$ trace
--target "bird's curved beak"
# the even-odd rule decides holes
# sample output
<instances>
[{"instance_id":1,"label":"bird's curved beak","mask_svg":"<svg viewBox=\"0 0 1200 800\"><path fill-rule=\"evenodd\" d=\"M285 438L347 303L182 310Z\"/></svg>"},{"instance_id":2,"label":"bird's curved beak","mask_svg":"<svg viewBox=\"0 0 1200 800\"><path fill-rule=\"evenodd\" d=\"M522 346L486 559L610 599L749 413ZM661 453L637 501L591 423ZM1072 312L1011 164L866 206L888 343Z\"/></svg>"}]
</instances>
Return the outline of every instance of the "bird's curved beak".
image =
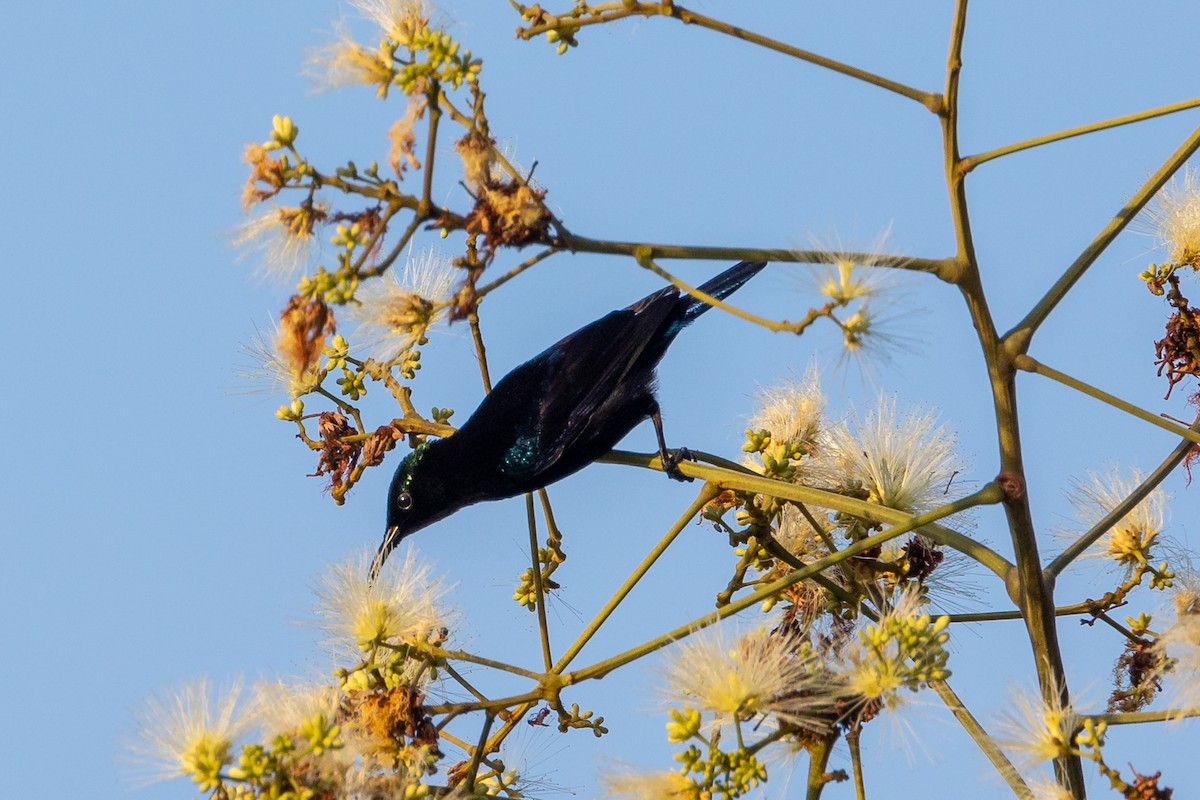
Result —
<instances>
[{"instance_id":1,"label":"bird's curved beak","mask_svg":"<svg viewBox=\"0 0 1200 800\"><path fill-rule=\"evenodd\" d=\"M401 537L399 526L393 526L387 529L383 540L379 547L370 567L369 576L369 580L373 583L378 576L387 557L399 542Z\"/></svg>"}]
</instances>

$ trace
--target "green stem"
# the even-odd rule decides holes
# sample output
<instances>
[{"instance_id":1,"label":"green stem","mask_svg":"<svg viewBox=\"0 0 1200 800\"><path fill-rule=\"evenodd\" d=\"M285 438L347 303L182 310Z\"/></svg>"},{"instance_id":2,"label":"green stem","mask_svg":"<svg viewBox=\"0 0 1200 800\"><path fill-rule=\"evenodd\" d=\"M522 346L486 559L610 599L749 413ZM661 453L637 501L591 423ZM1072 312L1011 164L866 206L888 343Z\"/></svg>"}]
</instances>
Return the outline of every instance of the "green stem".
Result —
<instances>
[{"instance_id":1,"label":"green stem","mask_svg":"<svg viewBox=\"0 0 1200 800\"><path fill-rule=\"evenodd\" d=\"M848 607L855 609L874 622L878 622L878 614L872 609L863 604L860 598L851 593L831 579L819 574L812 577L812 581L821 587ZM762 541L763 548L773 557L787 564L794 569L802 569L807 565L798 559L789 552L772 537ZM831 554L838 552L835 548L830 548Z\"/></svg>"},{"instance_id":2,"label":"green stem","mask_svg":"<svg viewBox=\"0 0 1200 800\"><path fill-rule=\"evenodd\" d=\"M720 490L710 483L706 483L694 501L647 555L579 636L554 665L552 671L560 673L567 666L594 635L662 554L697 515L704 506L719 494Z\"/></svg>"},{"instance_id":3,"label":"green stem","mask_svg":"<svg viewBox=\"0 0 1200 800\"><path fill-rule=\"evenodd\" d=\"M757 45L878 87L916 101L935 111L939 101L936 94L922 91L869 72L703 15L671 2L625 3L618 7L603 10L596 16L573 19L566 26L562 23L533 26L518 30L518 37L526 40L555 28L568 26L572 30L589 25L601 24L632 16L665 16Z\"/></svg>"},{"instance_id":4,"label":"green stem","mask_svg":"<svg viewBox=\"0 0 1200 800\"><path fill-rule=\"evenodd\" d=\"M489 698L481 692L455 670L447 663L442 663L442 668L462 686L478 700L486 702Z\"/></svg>"},{"instance_id":5,"label":"green stem","mask_svg":"<svg viewBox=\"0 0 1200 800\"><path fill-rule=\"evenodd\" d=\"M1014 792L1022 800L1033 800L1032 792L1002 751L965 706L946 681L930 681L929 686L935 691L949 710L955 717Z\"/></svg>"},{"instance_id":6,"label":"green stem","mask_svg":"<svg viewBox=\"0 0 1200 800\"><path fill-rule=\"evenodd\" d=\"M907 513L831 492L763 477L753 473L685 461L679 464L680 471L685 475L716 483L723 489L731 489L757 493L843 512L877 523L900 524L911 518ZM975 540L939 525L927 525L922 530L923 534L941 544L964 553L1007 582L1014 566L1001 555ZM662 470L658 455L642 454L615 450L598 460L608 463L615 463ZM981 501L995 503L1004 498L998 488L992 499Z\"/></svg>"},{"instance_id":7,"label":"green stem","mask_svg":"<svg viewBox=\"0 0 1200 800\"><path fill-rule=\"evenodd\" d=\"M431 655L440 659L467 662L521 676L536 681L541 681L544 677L544 673L536 672L503 662L476 655L472 653L460 650L449 650L433 646L422 648Z\"/></svg>"},{"instance_id":8,"label":"green stem","mask_svg":"<svg viewBox=\"0 0 1200 800\"><path fill-rule=\"evenodd\" d=\"M646 250L637 259L639 264L663 278L677 288L691 296L744 320L765 328L773 332L788 332L800 335L820 317L831 317L831 313L836 306L836 301L831 301L820 309L811 309L801 321L794 323L783 321L778 322L747 312L689 285L655 264Z\"/></svg>"},{"instance_id":9,"label":"green stem","mask_svg":"<svg viewBox=\"0 0 1200 800\"><path fill-rule=\"evenodd\" d=\"M1184 438L1193 443L1200 443L1200 430L1185 428L1106 392L1048 366L1027 355L1018 355L1014 360L1014 364L1018 369L1044 376L1121 410L1144 421Z\"/></svg>"},{"instance_id":10,"label":"green stem","mask_svg":"<svg viewBox=\"0 0 1200 800\"><path fill-rule=\"evenodd\" d=\"M367 260L375 250L378 244L387 233L390 221L402 207L395 203L389 203L386 211L380 220L379 225L362 248L362 253L353 264L351 268L355 276L378 274L370 271L364 272L363 268ZM410 228L415 231L415 224L410 223Z\"/></svg>"},{"instance_id":11,"label":"green stem","mask_svg":"<svg viewBox=\"0 0 1200 800\"><path fill-rule=\"evenodd\" d=\"M525 494L532 574L534 583L539 630L544 667L548 673L553 667L553 659L551 653L545 603L545 598L541 562L539 556L539 546L533 493Z\"/></svg>"},{"instance_id":12,"label":"green stem","mask_svg":"<svg viewBox=\"0 0 1200 800\"><path fill-rule=\"evenodd\" d=\"M962 169L967 172L988 161L1017 152L1091 133L1109 129L1170 114L1200 106L1200 97L1148 110L1068 129L1008 145L978 154L962 158Z\"/></svg>"},{"instance_id":13,"label":"green stem","mask_svg":"<svg viewBox=\"0 0 1200 800\"><path fill-rule=\"evenodd\" d=\"M617 655L567 675L571 682L600 678L623 665L646 655L777 595L785 589L835 566L852 557L916 529L923 529L940 519L979 505L997 502L1003 492L997 484L989 483L974 494L929 512L905 518L904 522L885 531L852 543L837 553L814 561L709 614L705 615Z\"/></svg>"},{"instance_id":14,"label":"green stem","mask_svg":"<svg viewBox=\"0 0 1200 800\"><path fill-rule=\"evenodd\" d=\"M475 780L482 760L485 754L487 738L496 715L490 712L486 715L478 743L473 752L472 757L463 779L463 783L469 790L473 791L475 787Z\"/></svg>"},{"instance_id":15,"label":"green stem","mask_svg":"<svg viewBox=\"0 0 1200 800\"><path fill-rule=\"evenodd\" d=\"M993 400L1001 475L1012 490L1004 505L1016 567L1005 579L1010 598L1022 610L1043 699L1068 702L1062 654L1057 634L1052 588L1043 578L1037 535L1028 494L1024 491L1024 469L1014 368L989 308L973 240L966 187L958 137L959 99L968 0L956 0L946 63L945 100L941 121L945 177L949 194L959 271L955 278L976 331L987 372ZM1077 757L1063 757L1054 762L1058 781L1078 798L1086 797L1082 767Z\"/></svg>"},{"instance_id":16,"label":"green stem","mask_svg":"<svg viewBox=\"0 0 1200 800\"><path fill-rule=\"evenodd\" d=\"M481 298L531 267L548 257L560 251L554 247L548 247L513 268L495 280L476 290L476 297Z\"/></svg>"},{"instance_id":17,"label":"green stem","mask_svg":"<svg viewBox=\"0 0 1200 800\"><path fill-rule=\"evenodd\" d=\"M856 800L866 800L865 783L862 766L860 739L861 735L861 728L856 724L851 730L847 731L845 738L850 752L852 767L852 771Z\"/></svg>"},{"instance_id":18,"label":"green stem","mask_svg":"<svg viewBox=\"0 0 1200 800\"><path fill-rule=\"evenodd\" d=\"M342 410L350 414L354 419L358 430L362 431L364 427L360 414L357 408L328 391L322 386L317 386L315 391L333 402Z\"/></svg>"},{"instance_id":19,"label":"green stem","mask_svg":"<svg viewBox=\"0 0 1200 800\"><path fill-rule=\"evenodd\" d=\"M600 240L572 234L569 242L562 243L562 248L580 252L602 253L635 257L645 253L656 259L733 260L757 260L809 264L834 264L840 261L852 261L857 264L868 264L873 267L902 269L939 275L953 268L955 261L951 259L916 258L897 255L817 250L688 245Z\"/></svg>"},{"instance_id":20,"label":"green stem","mask_svg":"<svg viewBox=\"0 0 1200 800\"><path fill-rule=\"evenodd\" d=\"M423 174L423 182L421 199L417 214L417 219L427 218L431 212L432 204L432 187L438 128L440 117L442 113L438 103L439 87L437 80L431 78L426 93L429 119L425 160Z\"/></svg>"},{"instance_id":21,"label":"green stem","mask_svg":"<svg viewBox=\"0 0 1200 800\"><path fill-rule=\"evenodd\" d=\"M1180 709L1168 709L1146 712L1129 712L1087 715L1086 716L1098 722L1105 722L1110 725L1137 724L1152 722L1169 722L1187 718L1200 717L1200 706L1194 706Z\"/></svg>"},{"instance_id":22,"label":"green stem","mask_svg":"<svg viewBox=\"0 0 1200 800\"><path fill-rule=\"evenodd\" d=\"M916 101L935 113L940 107L940 96L934 93L919 90L855 67L825 57L705 16L672 3L658 5L666 8L667 13L687 24L692 24L742 40L827 69L897 94Z\"/></svg>"},{"instance_id":23,"label":"green stem","mask_svg":"<svg viewBox=\"0 0 1200 800\"><path fill-rule=\"evenodd\" d=\"M830 733L808 748L810 759L807 781L806 800L818 800L828 780L826 771L836 735Z\"/></svg>"},{"instance_id":24,"label":"green stem","mask_svg":"<svg viewBox=\"0 0 1200 800\"><path fill-rule=\"evenodd\" d=\"M486 350L481 331L480 323L477 311L473 309L468 313L468 321L476 351L477 359L485 394L490 394L492 387L487 359Z\"/></svg>"},{"instance_id":25,"label":"green stem","mask_svg":"<svg viewBox=\"0 0 1200 800\"><path fill-rule=\"evenodd\" d=\"M1146 640L1138 636L1124 626L1119 624L1106 613L1098 610L1095 614L1095 618L1101 620L1128 639L1136 644L1145 644Z\"/></svg>"},{"instance_id":26,"label":"green stem","mask_svg":"<svg viewBox=\"0 0 1200 800\"><path fill-rule=\"evenodd\" d=\"M548 690L540 686L538 688L521 694L486 701L455 703L450 703L426 706L426 711L431 714L441 714L453 712L461 713L471 711L492 711L505 710L516 706L531 705L546 698Z\"/></svg>"},{"instance_id":27,"label":"green stem","mask_svg":"<svg viewBox=\"0 0 1200 800\"><path fill-rule=\"evenodd\" d=\"M356 274L361 278L368 278L380 275L390 268L416 232L422 220L420 215L416 215L404 230L400 237L386 256L367 269L359 269ZM364 261L368 252L367 250L364 254Z\"/></svg>"},{"instance_id":28,"label":"green stem","mask_svg":"<svg viewBox=\"0 0 1200 800\"><path fill-rule=\"evenodd\" d=\"M1055 283L1022 320L1004 336L1006 344L1011 341L1010 347L1017 353L1027 352L1033 334L1072 287L1116 237L1137 215L1141 210L1178 169L1183 166L1200 145L1200 128L1199 126L1141 187L1104 227Z\"/></svg>"},{"instance_id":29,"label":"green stem","mask_svg":"<svg viewBox=\"0 0 1200 800\"><path fill-rule=\"evenodd\" d=\"M950 623L967 623L1010 620L1018 620L1024 618L1020 610L1015 609L1011 610L960 614L949 615ZM1089 601L1068 606L1062 606L1054 609L1055 616L1066 616L1092 614L1096 606L1094 602Z\"/></svg>"}]
</instances>

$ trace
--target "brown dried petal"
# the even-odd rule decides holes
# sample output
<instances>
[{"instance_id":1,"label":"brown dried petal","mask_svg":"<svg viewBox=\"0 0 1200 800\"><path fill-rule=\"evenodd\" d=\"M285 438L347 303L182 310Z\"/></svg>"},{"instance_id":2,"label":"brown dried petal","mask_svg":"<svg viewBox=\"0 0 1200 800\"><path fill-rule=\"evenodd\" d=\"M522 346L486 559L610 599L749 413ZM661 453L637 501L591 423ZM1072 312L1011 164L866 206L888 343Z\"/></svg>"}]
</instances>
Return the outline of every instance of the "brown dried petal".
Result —
<instances>
[{"instance_id":1,"label":"brown dried petal","mask_svg":"<svg viewBox=\"0 0 1200 800\"><path fill-rule=\"evenodd\" d=\"M318 431L321 435L322 445L316 470L310 477L330 474L330 489L336 489L344 483L347 474L356 465L362 450L362 444L357 442L344 442L345 438L359 433L342 413L326 411L320 414L318 420Z\"/></svg>"},{"instance_id":2,"label":"brown dried petal","mask_svg":"<svg viewBox=\"0 0 1200 800\"><path fill-rule=\"evenodd\" d=\"M438 735L431 719L422 706L424 695L408 686L401 685L379 692L375 692L362 696L355 713L358 725L369 740L383 750L394 749L394 745L409 743L429 746L432 752L440 756L437 749Z\"/></svg>"},{"instance_id":3,"label":"brown dried petal","mask_svg":"<svg viewBox=\"0 0 1200 800\"><path fill-rule=\"evenodd\" d=\"M1126 797L1136 800L1171 800L1173 793L1173 789L1166 787L1158 787L1158 780L1161 776L1161 770L1150 776L1143 775L1134 771L1135 779L1130 791L1126 793Z\"/></svg>"},{"instance_id":4,"label":"brown dried petal","mask_svg":"<svg viewBox=\"0 0 1200 800\"><path fill-rule=\"evenodd\" d=\"M550 216L543 202L546 191L514 182L509 182L498 186L484 188L478 196L474 207L467 217L467 232L483 235L486 256L489 261L493 258L497 249L502 246L522 247L533 242L544 240L550 225Z\"/></svg>"},{"instance_id":5,"label":"brown dried petal","mask_svg":"<svg viewBox=\"0 0 1200 800\"><path fill-rule=\"evenodd\" d=\"M918 582L923 583L942 562L945 556L943 552L925 542L918 536L913 536L902 548L907 557L908 564L905 577L916 578Z\"/></svg>"},{"instance_id":6,"label":"brown dried petal","mask_svg":"<svg viewBox=\"0 0 1200 800\"><path fill-rule=\"evenodd\" d=\"M393 449L397 440L405 435L391 424L380 427L367 438L362 447L361 463L365 466L375 466L383 462L385 453Z\"/></svg>"},{"instance_id":7,"label":"brown dried petal","mask_svg":"<svg viewBox=\"0 0 1200 800\"><path fill-rule=\"evenodd\" d=\"M1161 687L1161 651L1154 647L1154 643L1144 640L1128 640L1122 654L1116 661L1113 672L1114 678L1114 690L1109 698L1107 710L1111 712L1136 712L1150 704Z\"/></svg>"},{"instance_id":8,"label":"brown dried petal","mask_svg":"<svg viewBox=\"0 0 1200 800\"><path fill-rule=\"evenodd\" d=\"M422 166L413 151L416 141L414 130L415 123L423 116L428 102L423 95L415 95L410 97L405 116L397 121L389 128L388 137L391 147L389 151L389 163L397 175L402 178L404 169L409 166L417 170Z\"/></svg>"},{"instance_id":9,"label":"brown dried petal","mask_svg":"<svg viewBox=\"0 0 1200 800\"><path fill-rule=\"evenodd\" d=\"M1155 343L1158 372L1160 376L1165 374L1170 384L1166 395L1167 399L1177 383L1189 375L1200 378L1200 309L1185 306L1170 317L1166 325L1166 336Z\"/></svg>"},{"instance_id":10,"label":"brown dried petal","mask_svg":"<svg viewBox=\"0 0 1200 800\"><path fill-rule=\"evenodd\" d=\"M306 299L294 294L281 313L281 320L278 337L278 348L280 355L296 377L300 377L318 362L324 345L325 336L335 333L336 323L331 309L320 299Z\"/></svg>"},{"instance_id":11,"label":"brown dried petal","mask_svg":"<svg viewBox=\"0 0 1200 800\"><path fill-rule=\"evenodd\" d=\"M243 208L247 209L251 206L277 194L286 182L282 162L269 156L267 151L259 144L248 145L243 158L251 167L251 171L243 190Z\"/></svg>"},{"instance_id":12,"label":"brown dried petal","mask_svg":"<svg viewBox=\"0 0 1200 800\"><path fill-rule=\"evenodd\" d=\"M495 140L477 129L472 129L454 145L464 165L464 178L468 186L481 189L492 184L492 167L494 163L494 152Z\"/></svg>"}]
</instances>

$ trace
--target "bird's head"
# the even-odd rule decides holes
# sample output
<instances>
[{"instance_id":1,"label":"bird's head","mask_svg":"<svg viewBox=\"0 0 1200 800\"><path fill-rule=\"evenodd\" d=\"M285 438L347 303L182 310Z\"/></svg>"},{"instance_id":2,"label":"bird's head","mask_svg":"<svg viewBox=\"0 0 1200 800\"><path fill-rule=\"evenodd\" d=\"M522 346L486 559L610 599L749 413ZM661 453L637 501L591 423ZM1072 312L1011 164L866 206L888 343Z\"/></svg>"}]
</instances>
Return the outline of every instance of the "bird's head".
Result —
<instances>
[{"instance_id":1,"label":"bird's head","mask_svg":"<svg viewBox=\"0 0 1200 800\"><path fill-rule=\"evenodd\" d=\"M372 580L377 576L387 557L403 538L446 516L455 510L455 506L447 502L445 489L433 470L423 464L429 451L430 443L422 443L406 456L397 468L390 485L387 498L387 527L384 538L372 563L370 575Z\"/></svg>"}]
</instances>

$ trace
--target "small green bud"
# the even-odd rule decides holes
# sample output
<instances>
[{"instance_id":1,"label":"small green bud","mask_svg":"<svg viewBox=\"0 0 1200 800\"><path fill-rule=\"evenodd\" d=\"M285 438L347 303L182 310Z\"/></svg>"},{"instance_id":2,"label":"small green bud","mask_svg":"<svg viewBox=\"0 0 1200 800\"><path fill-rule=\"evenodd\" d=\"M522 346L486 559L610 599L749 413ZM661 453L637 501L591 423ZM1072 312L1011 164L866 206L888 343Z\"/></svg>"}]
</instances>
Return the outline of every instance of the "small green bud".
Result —
<instances>
[{"instance_id":1,"label":"small green bud","mask_svg":"<svg viewBox=\"0 0 1200 800\"><path fill-rule=\"evenodd\" d=\"M668 741L675 743L686 741L699 732L702 718L698 709L688 709L684 710L670 709L669 714L670 720L666 725Z\"/></svg>"},{"instance_id":2,"label":"small green bud","mask_svg":"<svg viewBox=\"0 0 1200 800\"><path fill-rule=\"evenodd\" d=\"M270 140L280 146L288 146L292 145L298 134L298 129L289 117L278 115L274 115L272 121L273 128Z\"/></svg>"}]
</instances>

